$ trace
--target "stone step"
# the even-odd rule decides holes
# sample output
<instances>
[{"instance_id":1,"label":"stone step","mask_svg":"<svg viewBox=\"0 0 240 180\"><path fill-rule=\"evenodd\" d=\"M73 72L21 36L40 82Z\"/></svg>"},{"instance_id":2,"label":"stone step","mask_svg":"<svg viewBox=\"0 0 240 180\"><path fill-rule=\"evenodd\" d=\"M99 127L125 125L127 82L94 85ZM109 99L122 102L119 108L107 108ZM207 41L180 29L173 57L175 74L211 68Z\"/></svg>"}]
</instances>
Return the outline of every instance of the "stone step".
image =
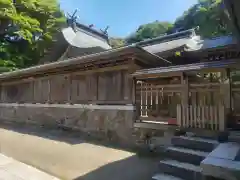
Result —
<instances>
[{"instance_id":1,"label":"stone step","mask_svg":"<svg viewBox=\"0 0 240 180\"><path fill-rule=\"evenodd\" d=\"M196 150L207 152L211 152L219 143L217 142L219 141L207 139L196 137L178 136L174 136L171 141L174 146L186 148Z\"/></svg>"},{"instance_id":2,"label":"stone step","mask_svg":"<svg viewBox=\"0 0 240 180\"><path fill-rule=\"evenodd\" d=\"M153 176L152 179L153 180L183 180L183 179L169 175L165 174L157 174Z\"/></svg>"},{"instance_id":3,"label":"stone step","mask_svg":"<svg viewBox=\"0 0 240 180\"><path fill-rule=\"evenodd\" d=\"M185 162L196 165L200 165L201 161L205 159L209 153L201 151L194 150L185 148L177 147L169 147L168 149L167 147L166 154L167 156L172 159L177 160L181 162Z\"/></svg>"},{"instance_id":4,"label":"stone step","mask_svg":"<svg viewBox=\"0 0 240 180\"><path fill-rule=\"evenodd\" d=\"M160 161L159 165L161 172L177 177L187 180L202 180L203 177L202 176L201 172L202 170L200 166L192 165L194 164L185 163L174 160L162 160L164 161Z\"/></svg>"}]
</instances>

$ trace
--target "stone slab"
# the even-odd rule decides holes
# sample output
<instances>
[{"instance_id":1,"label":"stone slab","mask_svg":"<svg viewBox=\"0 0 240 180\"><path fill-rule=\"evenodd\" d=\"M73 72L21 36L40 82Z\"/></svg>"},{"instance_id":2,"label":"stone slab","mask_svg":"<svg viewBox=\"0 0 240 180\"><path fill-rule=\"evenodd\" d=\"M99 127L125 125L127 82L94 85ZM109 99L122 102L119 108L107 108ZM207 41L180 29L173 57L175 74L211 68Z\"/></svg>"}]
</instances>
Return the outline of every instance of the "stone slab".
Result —
<instances>
[{"instance_id":1,"label":"stone slab","mask_svg":"<svg viewBox=\"0 0 240 180\"><path fill-rule=\"evenodd\" d=\"M216 158L212 157L208 157L200 163L203 170L202 173L207 176L211 176L227 180L239 180L240 178L240 162L226 159Z\"/></svg>"},{"instance_id":2,"label":"stone slab","mask_svg":"<svg viewBox=\"0 0 240 180\"><path fill-rule=\"evenodd\" d=\"M228 142L229 143L224 143L220 144L208 155L206 159L205 159L201 162L201 166L203 170L203 174L207 176L212 176L216 178L220 178L228 180L236 180L240 179L240 161L235 160L239 153L240 149L240 145L236 143Z\"/></svg>"},{"instance_id":3,"label":"stone slab","mask_svg":"<svg viewBox=\"0 0 240 180\"><path fill-rule=\"evenodd\" d=\"M211 152L208 156L216 158L226 159L231 160L235 160L235 158L237 155L240 149L240 145L236 143L221 143L223 144L219 144L217 148Z\"/></svg>"},{"instance_id":4,"label":"stone slab","mask_svg":"<svg viewBox=\"0 0 240 180\"><path fill-rule=\"evenodd\" d=\"M82 108L87 109L110 110L127 110L131 111L135 109L133 105L101 105L83 104L42 104L38 103L34 104L30 103L25 103L21 104L15 103L0 103L0 107L23 107L40 108L38 107L47 108Z\"/></svg>"},{"instance_id":5,"label":"stone slab","mask_svg":"<svg viewBox=\"0 0 240 180\"><path fill-rule=\"evenodd\" d=\"M2 154L0 154L0 180L44 180L59 180L58 178L54 177L43 172L33 167L17 161Z\"/></svg>"},{"instance_id":6,"label":"stone slab","mask_svg":"<svg viewBox=\"0 0 240 180\"><path fill-rule=\"evenodd\" d=\"M156 174L158 175L154 175L152 178L152 180L183 180L183 179L176 177L164 174Z\"/></svg>"}]
</instances>

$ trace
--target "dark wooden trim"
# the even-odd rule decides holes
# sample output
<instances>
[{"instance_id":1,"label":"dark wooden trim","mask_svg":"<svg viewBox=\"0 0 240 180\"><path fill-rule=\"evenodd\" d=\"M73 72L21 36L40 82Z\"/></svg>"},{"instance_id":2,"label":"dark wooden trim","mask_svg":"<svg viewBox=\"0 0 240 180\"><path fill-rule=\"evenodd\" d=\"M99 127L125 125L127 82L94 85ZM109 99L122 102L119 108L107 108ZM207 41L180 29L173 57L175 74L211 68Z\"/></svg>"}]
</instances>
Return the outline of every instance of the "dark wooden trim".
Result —
<instances>
[{"instance_id":1,"label":"dark wooden trim","mask_svg":"<svg viewBox=\"0 0 240 180\"><path fill-rule=\"evenodd\" d=\"M77 101L71 101L68 103L73 104L86 104L101 105L132 105L132 100L118 100L120 101L116 100L114 101L112 100L113 101L105 100L107 101L103 100L99 100L93 101L86 100L86 101L79 100Z\"/></svg>"},{"instance_id":2,"label":"dark wooden trim","mask_svg":"<svg viewBox=\"0 0 240 180\"><path fill-rule=\"evenodd\" d=\"M4 85L16 84L20 84L24 82L31 82L37 79L47 79L50 77L48 76L64 75L64 74L72 76L77 75L84 75L96 73L101 73L109 71L116 71L120 70L129 69L129 65L127 64L122 64L118 65L109 67L100 68L92 70L82 71L78 71L78 69L66 71L59 73L49 73L46 75L44 74L40 76L38 75L30 77L22 77L13 79L9 79L6 81L2 81L1 84Z\"/></svg>"}]
</instances>

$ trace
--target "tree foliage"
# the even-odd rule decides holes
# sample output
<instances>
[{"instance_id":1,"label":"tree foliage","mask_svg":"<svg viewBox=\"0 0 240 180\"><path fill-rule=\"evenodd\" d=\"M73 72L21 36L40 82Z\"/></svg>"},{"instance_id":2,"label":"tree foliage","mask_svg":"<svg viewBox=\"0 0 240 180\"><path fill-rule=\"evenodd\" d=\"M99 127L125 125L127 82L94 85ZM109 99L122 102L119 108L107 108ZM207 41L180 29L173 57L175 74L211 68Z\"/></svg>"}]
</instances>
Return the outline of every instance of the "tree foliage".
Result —
<instances>
[{"instance_id":1,"label":"tree foliage","mask_svg":"<svg viewBox=\"0 0 240 180\"><path fill-rule=\"evenodd\" d=\"M197 4L194 5L184 12L183 15L176 19L174 24L167 22L160 22L158 21L140 26L133 34L126 38L126 43L133 43L141 41L145 39L153 38L164 34L176 32L193 28L199 27L197 33L205 38L210 38L212 37L226 35L231 33L231 29L228 25L228 20L224 12L222 5L222 0L199 0Z\"/></svg>"},{"instance_id":2,"label":"tree foliage","mask_svg":"<svg viewBox=\"0 0 240 180\"><path fill-rule=\"evenodd\" d=\"M129 43L133 43L141 41L145 39L153 38L158 36L166 34L172 27L172 24L168 22L164 22L154 21L156 22L146 24L144 25L139 26L139 27L136 32L131 35L130 36L126 38L126 42Z\"/></svg>"},{"instance_id":3,"label":"tree foliage","mask_svg":"<svg viewBox=\"0 0 240 180\"><path fill-rule=\"evenodd\" d=\"M53 40L54 34L58 31L65 20L63 14L60 10L59 6L56 0L14 0L16 1L8 0L0 0L0 66L1 67L0 71L13 70L17 68L21 68L36 64L40 58L51 44Z\"/></svg>"},{"instance_id":4,"label":"tree foliage","mask_svg":"<svg viewBox=\"0 0 240 180\"><path fill-rule=\"evenodd\" d=\"M203 37L208 38L230 34L231 30L228 26L228 21L226 16L224 13L222 5L222 0L199 0L197 4L194 5L185 12L184 12L182 16L177 19L174 24L174 28L180 30L178 29L183 30L199 27L198 33Z\"/></svg>"}]
</instances>

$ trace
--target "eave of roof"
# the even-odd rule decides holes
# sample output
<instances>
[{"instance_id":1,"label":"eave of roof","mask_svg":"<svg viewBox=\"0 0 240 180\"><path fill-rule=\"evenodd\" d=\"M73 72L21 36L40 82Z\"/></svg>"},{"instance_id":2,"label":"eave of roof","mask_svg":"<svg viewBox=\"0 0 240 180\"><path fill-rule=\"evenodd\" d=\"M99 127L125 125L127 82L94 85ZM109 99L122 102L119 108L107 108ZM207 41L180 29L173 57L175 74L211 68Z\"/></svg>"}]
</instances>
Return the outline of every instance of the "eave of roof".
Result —
<instances>
[{"instance_id":1,"label":"eave of roof","mask_svg":"<svg viewBox=\"0 0 240 180\"><path fill-rule=\"evenodd\" d=\"M148 46L154 44L161 43L174 40L179 39L190 37L192 37L196 35L195 30L196 29L188 29L190 30L186 30L184 31L178 32L171 34L158 37L151 39L145 40L138 43L137 44L142 47Z\"/></svg>"},{"instance_id":2,"label":"eave of roof","mask_svg":"<svg viewBox=\"0 0 240 180\"><path fill-rule=\"evenodd\" d=\"M155 75L153 74L160 75L164 73L182 72L200 70L212 68L223 68L228 66L231 65L237 64L238 60L239 59L234 59L232 60L226 60L210 62L206 62L191 64L181 65L164 67L154 68L139 70L132 74L132 76L136 77L140 77L150 75Z\"/></svg>"},{"instance_id":3,"label":"eave of roof","mask_svg":"<svg viewBox=\"0 0 240 180\"><path fill-rule=\"evenodd\" d=\"M196 36L195 29L190 29L188 30L187 30L171 34L158 37L151 39L146 40L136 43L136 45L142 47L142 48L150 53L158 55L162 57L164 57L174 55L176 51L183 51L188 49L189 48L188 44L193 44L193 43L197 44L197 42L195 40ZM194 42L189 42L192 41Z\"/></svg>"},{"instance_id":4,"label":"eave of roof","mask_svg":"<svg viewBox=\"0 0 240 180\"><path fill-rule=\"evenodd\" d=\"M29 77L33 76L37 74L44 74L48 72L49 71L55 71L57 72L61 70L61 72L64 68L68 68L71 67L75 69L76 65L83 64L90 64L96 62L98 62L104 60L114 61L116 59L114 58L125 56L124 58L130 54L134 55L138 61L144 63L150 67L156 65L156 64L161 65L165 65L166 63L160 58L156 56L145 51L139 47L135 45L130 45L132 46L128 46L110 50L94 54L83 56L62 61L52 62L54 63L45 64L15 71L11 72L8 72L0 74L0 81L8 79L16 78Z\"/></svg>"}]
</instances>

